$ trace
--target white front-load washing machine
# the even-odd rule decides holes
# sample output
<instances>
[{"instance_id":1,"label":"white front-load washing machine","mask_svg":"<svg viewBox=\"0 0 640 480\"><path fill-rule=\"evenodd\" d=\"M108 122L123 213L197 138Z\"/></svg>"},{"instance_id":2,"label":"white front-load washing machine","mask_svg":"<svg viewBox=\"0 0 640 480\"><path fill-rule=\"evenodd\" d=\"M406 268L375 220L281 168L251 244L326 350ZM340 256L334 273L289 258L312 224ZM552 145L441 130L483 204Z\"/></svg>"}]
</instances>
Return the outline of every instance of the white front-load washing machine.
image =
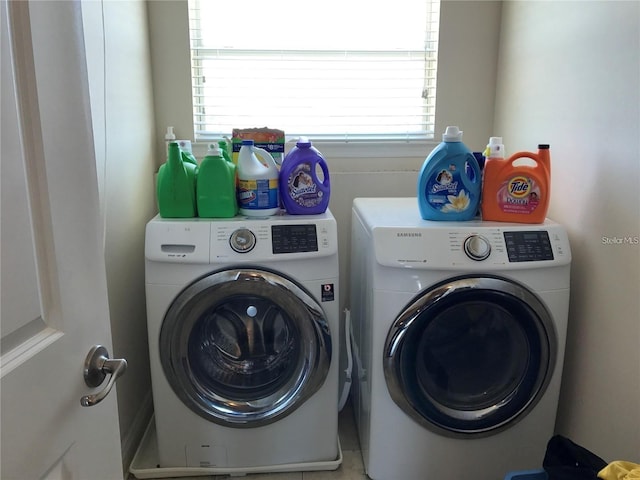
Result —
<instances>
[{"instance_id":1,"label":"white front-load washing machine","mask_svg":"<svg viewBox=\"0 0 640 480\"><path fill-rule=\"evenodd\" d=\"M274 471L274 466L295 465L297 469L337 468L336 459L340 457L337 429L338 405L338 339L339 325L337 232L335 220L329 211L321 215L305 216L276 215L268 218L199 219L171 219L156 217L146 225L145 260L150 365L160 468L210 468L212 472L239 474L264 470Z\"/></svg>"},{"instance_id":2,"label":"white front-load washing machine","mask_svg":"<svg viewBox=\"0 0 640 480\"><path fill-rule=\"evenodd\" d=\"M473 221L463 222L436 222L421 220L416 198L355 199L352 214L351 283L351 312L355 377L352 395L366 473L374 480L472 479L491 480L502 479L507 471L541 468L548 439L553 436L562 371L569 302L570 252L566 231L557 223L523 224Z\"/></svg>"}]
</instances>

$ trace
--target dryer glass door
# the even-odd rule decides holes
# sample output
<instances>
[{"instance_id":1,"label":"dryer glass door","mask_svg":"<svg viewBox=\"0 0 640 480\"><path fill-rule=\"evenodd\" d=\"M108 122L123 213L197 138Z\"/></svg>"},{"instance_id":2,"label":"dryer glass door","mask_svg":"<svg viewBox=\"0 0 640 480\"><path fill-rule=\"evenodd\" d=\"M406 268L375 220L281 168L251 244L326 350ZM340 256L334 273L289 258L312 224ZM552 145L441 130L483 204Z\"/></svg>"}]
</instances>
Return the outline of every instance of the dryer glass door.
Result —
<instances>
[{"instance_id":1,"label":"dryer glass door","mask_svg":"<svg viewBox=\"0 0 640 480\"><path fill-rule=\"evenodd\" d=\"M160 356L165 375L177 396L198 415L225 426L254 427L271 423L291 413L319 389L327 376L331 359L331 339L328 325L321 307L300 285L276 272L254 268L239 268L214 272L198 280L185 289L170 306L162 325L159 342Z\"/></svg>"},{"instance_id":2,"label":"dryer glass door","mask_svg":"<svg viewBox=\"0 0 640 480\"><path fill-rule=\"evenodd\" d=\"M395 320L387 336L384 355L384 370L388 388L393 400L411 417L432 430L451 436L488 435L498 432L524 417L537 402L545 390L554 368L556 351L556 334L550 314L537 296L518 283L502 278L487 275L457 277L434 286L420 293Z\"/></svg>"}]
</instances>

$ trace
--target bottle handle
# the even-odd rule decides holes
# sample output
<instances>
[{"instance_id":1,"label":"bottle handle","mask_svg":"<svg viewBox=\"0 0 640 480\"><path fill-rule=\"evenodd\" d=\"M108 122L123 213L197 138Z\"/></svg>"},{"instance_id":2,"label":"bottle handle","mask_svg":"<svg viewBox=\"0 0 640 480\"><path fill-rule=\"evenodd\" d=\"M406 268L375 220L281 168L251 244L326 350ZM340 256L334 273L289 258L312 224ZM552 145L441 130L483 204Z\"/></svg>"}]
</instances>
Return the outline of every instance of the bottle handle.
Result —
<instances>
[{"instance_id":1,"label":"bottle handle","mask_svg":"<svg viewBox=\"0 0 640 480\"><path fill-rule=\"evenodd\" d=\"M277 168L277 165L274 158L273 157L268 151L262 148L253 146L253 150L255 154L256 153L267 162L268 165L266 166Z\"/></svg>"},{"instance_id":2,"label":"bottle handle","mask_svg":"<svg viewBox=\"0 0 640 480\"><path fill-rule=\"evenodd\" d=\"M529 164L529 166L535 166L539 165L539 159L538 154L532 152L520 151L522 152L517 152L512 155L508 158L508 162L511 164L517 160L522 159L526 159L525 161L519 162L524 165ZM532 162L536 164L532 165Z\"/></svg>"},{"instance_id":3,"label":"bottle handle","mask_svg":"<svg viewBox=\"0 0 640 480\"><path fill-rule=\"evenodd\" d=\"M521 151L513 154L509 157L509 161L515 160L519 158L531 158L532 160L536 160L538 155L533 152Z\"/></svg>"},{"instance_id":4,"label":"bottle handle","mask_svg":"<svg viewBox=\"0 0 640 480\"><path fill-rule=\"evenodd\" d=\"M326 162L317 162L319 163L323 173L323 181L322 183L325 188L328 188L330 184L329 177L329 171ZM318 176L316 175L315 174L315 170L314 172L314 176Z\"/></svg>"}]
</instances>

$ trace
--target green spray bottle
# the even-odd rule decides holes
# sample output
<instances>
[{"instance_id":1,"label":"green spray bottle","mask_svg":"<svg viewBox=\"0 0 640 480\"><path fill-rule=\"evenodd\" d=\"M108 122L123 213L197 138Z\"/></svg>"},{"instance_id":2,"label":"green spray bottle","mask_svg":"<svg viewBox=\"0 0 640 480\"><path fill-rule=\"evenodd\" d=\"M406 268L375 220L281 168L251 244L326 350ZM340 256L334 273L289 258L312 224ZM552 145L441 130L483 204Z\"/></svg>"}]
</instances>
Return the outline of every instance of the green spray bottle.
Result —
<instances>
[{"instance_id":1,"label":"green spray bottle","mask_svg":"<svg viewBox=\"0 0 640 480\"><path fill-rule=\"evenodd\" d=\"M197 216L196 203L196 179L198 167L191 163L183 161L178 142L170 142L168 149L168 161L160 167L157 178L157 197L160 216L164 218L191 218Z\"/></svg>"},{"instance_id":2,"label":"green spray bottle","mask_svg":"<svg viewBox=\"0 0 640 480\"><path fill-rule=\"evenodd\" d=\"M197 180L197 205L199 216L205 218L232 218L239 212L236 197L236 165L224 159L223 154L217 144L211 143L208 147L208 151L200 165Z\"/></svg>"}]
</instances>

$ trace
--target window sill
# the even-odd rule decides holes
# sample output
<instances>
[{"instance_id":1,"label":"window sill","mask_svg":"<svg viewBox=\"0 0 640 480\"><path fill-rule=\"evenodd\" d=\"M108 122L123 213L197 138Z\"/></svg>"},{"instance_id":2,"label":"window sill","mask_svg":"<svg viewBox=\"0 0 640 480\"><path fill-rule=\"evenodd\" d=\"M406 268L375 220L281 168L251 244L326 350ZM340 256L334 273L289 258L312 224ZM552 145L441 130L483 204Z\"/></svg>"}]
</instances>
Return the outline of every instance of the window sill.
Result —
<instances>
[{"instance_id":1,"label":"window sill","mask_svg":"<svg viewBox=\"0 0 640 480\"><path fill-rule=\"evenodd\" d=\"M313 145L320 151L328 163L332 172L397 171L418 170L426 157L438 144L438 142L425 140L417 141L390 140L380 141L354 141L342 142L323 140L312 140ZM199 160L205 156L208 142L201 142L193 143L193 153ZM288 140L285 148L287 152L295 144L295 140Z\"/></svg>"}]
</instances>

